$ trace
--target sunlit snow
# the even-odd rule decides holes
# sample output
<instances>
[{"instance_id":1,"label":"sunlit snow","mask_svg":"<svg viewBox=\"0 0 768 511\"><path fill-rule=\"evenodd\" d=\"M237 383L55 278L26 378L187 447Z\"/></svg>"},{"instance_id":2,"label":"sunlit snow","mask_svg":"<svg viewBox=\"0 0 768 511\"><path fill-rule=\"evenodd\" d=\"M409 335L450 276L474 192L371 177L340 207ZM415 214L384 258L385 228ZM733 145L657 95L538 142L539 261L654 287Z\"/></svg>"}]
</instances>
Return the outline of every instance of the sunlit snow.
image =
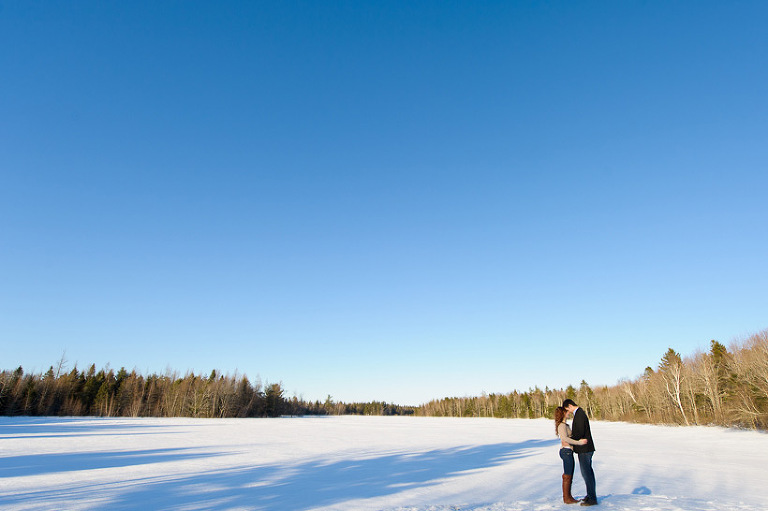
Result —
<instances>
[{"instance_id":1,"label":"sunlit snow","mask_svg":"<svg viewBox=\"0 0 768 511\"><path fill-rule=\"evenodd\" d=\"M466 419L350 416L268 419L0 418L0 509L7 510L237 510L298 511L302 510L503 511L578 509L561 503L561 462L551 420ZM592 428L597 450L594 460L600 509L659 511L723 511L768 509L764 490L768 477L768 434L706 427L668 427L592 421ZM585 489L577 468L573 491L577 499Z\"/></svg>"}]
</instances>

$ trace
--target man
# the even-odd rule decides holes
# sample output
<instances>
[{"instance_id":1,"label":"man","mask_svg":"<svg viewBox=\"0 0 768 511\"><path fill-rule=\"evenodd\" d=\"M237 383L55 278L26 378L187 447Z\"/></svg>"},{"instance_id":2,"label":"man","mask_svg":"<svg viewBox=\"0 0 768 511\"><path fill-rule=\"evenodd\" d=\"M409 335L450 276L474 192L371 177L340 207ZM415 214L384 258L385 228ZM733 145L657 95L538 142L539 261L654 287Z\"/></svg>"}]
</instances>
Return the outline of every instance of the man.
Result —
<instances>
[{"instance_id":1,"label":"man","mask_svg":"<svg viewBox=\"0 0 768 511\"><path fill-rule=\"evenodd\" d=\"M594 472L592 468L592 459L595 449L591 433L589 421L587 414L570 399L566 399L563 403L563 407L573 414L572 431L571 437L575 440L587 439L586 445L573 445L573 451L578 455L579 466L581 473L586 485L587 495L581 502L581 506L592 506L598 504L596 493L596 482Z\"/></svg>"}]
</instances>

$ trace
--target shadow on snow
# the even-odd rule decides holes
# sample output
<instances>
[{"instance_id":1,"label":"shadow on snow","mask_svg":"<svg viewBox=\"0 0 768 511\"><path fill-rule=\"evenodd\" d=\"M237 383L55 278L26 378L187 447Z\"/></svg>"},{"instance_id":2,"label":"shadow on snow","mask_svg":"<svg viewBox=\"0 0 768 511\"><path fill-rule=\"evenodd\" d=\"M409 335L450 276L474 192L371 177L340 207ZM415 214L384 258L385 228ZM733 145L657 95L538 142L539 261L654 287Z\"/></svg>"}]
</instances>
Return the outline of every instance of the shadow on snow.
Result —
<instances>
[{"instance_id":1,"label":"shadow on snow","mask_svg":"<svg viewBox=\"0 0 768 511\"><path fill-rule=\"evenodd\" d=\"M557 441L532 440L519 443L509 443L435 450L411 454L394 454L368 458L351 459L346 458L335 461L316 460L295 464L244 467L156 482L145 482L142 486L116 496L116 500L109 503L109 508L116 510L148 509L172 509L180 507L197 506L204 509L227 509L235 507L266 511L291 510L295 511L357 499L364 499L395 494L405 490L427 487L468 472L488 468L530 455L529 450L552 445Z\"/></svg>"},{"instance_id":2,"label":"shadow on snow","mask_svg":"<svg viewBox=\"0 0 768 511\"><path fill-rule=\"evenodd\" d=\"M0 478L43 475L66 472L112 468L123 468L138 465L166 462L180 461L224 455L222 453L204 453L196 452L189 448L170 448L161 449L126 451L40 454L4 457L0 458Z\"/></svg>"},{"instance_id":3,"label":"shadow on snow","mask_svg":"<svg viewBox=\"0 0 768 511\"><path fill-rule=\"evenodd\" d=\"M136 423L132 424L130 419L116 423L111 418L89 417L78 418L70 417L0 417L0 439L45 438L72 437L94 435L136 435L149 434L160 428L170 428L174 425Z\"/></svg>"}]
</instances>

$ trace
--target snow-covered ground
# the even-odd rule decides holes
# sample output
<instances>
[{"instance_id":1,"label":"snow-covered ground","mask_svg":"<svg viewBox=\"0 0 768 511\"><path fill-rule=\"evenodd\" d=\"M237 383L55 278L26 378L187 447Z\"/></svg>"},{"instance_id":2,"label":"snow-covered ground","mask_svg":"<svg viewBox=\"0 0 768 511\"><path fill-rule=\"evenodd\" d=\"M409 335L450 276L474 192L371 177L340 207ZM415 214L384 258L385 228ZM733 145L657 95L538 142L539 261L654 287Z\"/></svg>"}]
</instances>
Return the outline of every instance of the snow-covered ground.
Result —
<instances>
[{"instance_id":1,"label":"snow-covered ground","mask_svg":"<svg viewBox=\"0 0 768 511\"><path fill-rule=\"evenodd\" d=\"M0 418L0 510L67 510L90 509L129 510L231 510L298 511L302 510L499 511L576 509L561 503L561 463L551 420L455 419L389 417L322 417L312 418L199 420L175 419ZM659 511L723 511L768 509L768 434L702 427L666 427L592 421L597 451L594 458L600 509ZM576 469L574 496L584 495L583 480Z\"/></svg>"}]
</instances>

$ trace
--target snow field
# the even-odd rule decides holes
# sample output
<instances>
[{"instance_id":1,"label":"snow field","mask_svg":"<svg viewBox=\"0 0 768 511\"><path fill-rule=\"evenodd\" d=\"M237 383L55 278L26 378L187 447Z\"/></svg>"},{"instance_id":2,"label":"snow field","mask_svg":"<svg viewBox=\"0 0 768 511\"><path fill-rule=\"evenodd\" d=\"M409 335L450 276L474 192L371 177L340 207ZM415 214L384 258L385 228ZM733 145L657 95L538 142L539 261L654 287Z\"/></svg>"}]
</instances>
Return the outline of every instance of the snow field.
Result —
<instances>
[{"instance_id":1,"label":"snow field","mask_svg":"<svg viewBox=\"0 0 768 511\"><path fill-rule=\"evenodd\" d=\"M383 511L537 511L581 508L562 504L560 491L561 465L552 420L462 419L397 417L314 417L308 418L250 419L0 418L0 510L134 510ZM768 478L768 465L761 459L768 448L768 434L704 427L668 427L591 421L597 451L594 458L600 509L655 511L738 511L768 509L762 490ZM577 466L573 491L578 498L585 491Z\"/></svg>"}]
</instances>

